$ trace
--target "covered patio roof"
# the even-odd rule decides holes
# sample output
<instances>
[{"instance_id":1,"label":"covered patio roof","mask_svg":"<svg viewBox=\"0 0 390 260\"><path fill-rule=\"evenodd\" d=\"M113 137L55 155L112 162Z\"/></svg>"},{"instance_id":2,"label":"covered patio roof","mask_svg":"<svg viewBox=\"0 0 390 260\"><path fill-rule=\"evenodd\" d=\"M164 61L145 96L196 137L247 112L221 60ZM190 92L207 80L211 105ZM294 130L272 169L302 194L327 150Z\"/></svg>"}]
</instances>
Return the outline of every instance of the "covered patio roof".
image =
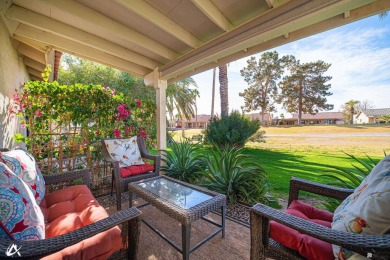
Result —
<instances>
[{"instance_id":1,"label":"covered patio roof","mask_svg":"<svg viewBox=\"0 0 390 260\"><path fill-rule=\"evenodd\" d=\"M163 148L165 128L165 103L165 88L167 84L201 72L253 54L376 14L390 9L390 1L385 0L217 0L39 0L0 0L0 13L8 29L20 56L24 57L24 63L32 79L40 78L40 72L48 62L51 50L58 50L95 61L145 78L145 83L154 85L157 91L159 137L159 147Z\"/></svg>"}]
</instances>

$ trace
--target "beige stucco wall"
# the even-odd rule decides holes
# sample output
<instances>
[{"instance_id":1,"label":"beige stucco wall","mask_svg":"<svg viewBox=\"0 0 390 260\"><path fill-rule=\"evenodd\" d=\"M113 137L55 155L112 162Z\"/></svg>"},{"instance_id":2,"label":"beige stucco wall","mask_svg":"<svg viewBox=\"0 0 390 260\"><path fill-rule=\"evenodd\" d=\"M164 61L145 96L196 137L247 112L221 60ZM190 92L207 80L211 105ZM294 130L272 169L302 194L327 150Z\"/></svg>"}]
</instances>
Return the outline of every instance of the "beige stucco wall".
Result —
<instances>
[{"instance_id":1,"label":"beige stucco wall","mask_svg":"<svg viewBox=\"0 0 390 260\"><path fill-rule=\"evenodd\" d=\"M11 42L8 30L0 17L0 147L5 148L12 148L17 145L12 138L18 132L25 134L25 129L20 128L19 121L17 118L11 118L8 112L9 110L10 99L15 92L15 89L19 89L20 85L24 83L28 80L28 75L21 57L19 57Z\"/></svg>"}]
</instances>

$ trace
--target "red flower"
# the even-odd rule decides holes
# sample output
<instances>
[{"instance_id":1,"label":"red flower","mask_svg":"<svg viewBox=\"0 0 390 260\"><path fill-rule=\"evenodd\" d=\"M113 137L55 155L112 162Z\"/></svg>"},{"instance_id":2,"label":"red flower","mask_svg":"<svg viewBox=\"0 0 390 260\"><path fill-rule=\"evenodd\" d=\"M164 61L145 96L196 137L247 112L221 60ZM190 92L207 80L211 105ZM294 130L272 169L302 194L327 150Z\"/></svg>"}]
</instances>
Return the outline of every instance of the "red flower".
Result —
<instances>
[{"instance_id":1,"label":"red flower","mask_svg":"<svg viewBox=\"0 0 390 260\"><path fill-rule=\"evenodd\" d=\"M114 136L118 138L119 138L121 134L120 130L116 129L113 131Z\"/></svg>"},{"instance_id":2,"label":"red flower","mask_svg":"<svg viewBox=\"0 0 390 260\"><path fill-rule=\"evenodd\" d=\"M95 134L98 135L101 133L98 131L96 131Z\"/></svg>"},{"instance_id":3,"label":"red flower","mask_svg":"<svg viewBox=\"0 0 390 260\"><path fill-rule=\"evenodd\" d=\"M146 133L145 132L141 132L141 136L144 137L146 137Z\"/></svg>"},{"instance_id":4,"label":"red flower","mask_svg":"<svg viewBox=\"0 0 390 260\"><path fill-rule=\"evenodd\" d=\"M137 104L138 108L140 108L142 103L141 102L139 99L136 99L135 101Z\"/></svg>"},{"instance_id":5,"label":"red flower","mask_svg":"<svg viewBox=\"0 0 390 260\"><path fill-rule=\"evenodd\" d=\"M42 115L41 110L36 110L35 113L36 116L41 117Z\"/></svg>"},{"instance_id":6,"label":"red flower","mask_svg":"<svg viewBox=\"0 0 390 260\"><path fill-rule=\"evenodd\" d=\"M16 101L20 101L21 99L21 98L18 94L14 94L13 97L14 100Z\"/></svg>"}]
</instances>

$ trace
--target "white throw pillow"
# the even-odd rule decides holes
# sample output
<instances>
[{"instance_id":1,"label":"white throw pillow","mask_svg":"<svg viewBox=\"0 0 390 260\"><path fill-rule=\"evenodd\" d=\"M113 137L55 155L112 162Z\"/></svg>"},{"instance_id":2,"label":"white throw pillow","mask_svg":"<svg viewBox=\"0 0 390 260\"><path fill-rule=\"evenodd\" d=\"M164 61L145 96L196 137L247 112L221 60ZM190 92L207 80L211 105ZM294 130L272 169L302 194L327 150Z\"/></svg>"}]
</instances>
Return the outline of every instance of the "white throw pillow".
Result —
<instances>
[{"instance_id":1,"label":"white throw pillow","mask_svg":"<svg viewBox=\"0 0 390 260\"><path fill-rule=\"evenodd\" d=\"M332 229L355 233L368 234L385 234L390 228L390 156L386 156L375 166L371 172L355 190L352 194L345 199L335 211L332 224ZM354 253L335 245L333 245L333 251L336 259L346 259Z\"/></svg>"},{"instance_id":2,"label":"white throw pillow","mask_svg":"<svg viewBox=\"0 0 390 260\"><path fill-rule=\"evenodd\" d=\"M140 165L144 164L138 147L137 140L137 136L134 136L128 139L118 139L106 140L104 141L108 152L113 159L119 162L119 167L125 167L133 165Z\"/></svg>"}]
</instances>

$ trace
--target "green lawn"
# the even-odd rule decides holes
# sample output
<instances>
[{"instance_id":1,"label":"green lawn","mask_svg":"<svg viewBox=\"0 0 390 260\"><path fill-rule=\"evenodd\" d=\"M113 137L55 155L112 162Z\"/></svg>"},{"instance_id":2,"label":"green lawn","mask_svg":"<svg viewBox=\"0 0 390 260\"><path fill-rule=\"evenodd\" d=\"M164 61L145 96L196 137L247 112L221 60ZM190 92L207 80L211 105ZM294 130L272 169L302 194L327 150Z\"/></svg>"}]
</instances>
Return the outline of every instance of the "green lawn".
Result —
<instances>
[{"instance_id":1,"label":"green lawn","mask_svg":"<svg viewBox=\"0 0 390 260\"><path fill-rule=\"evenodd\" d=\"M328 165L335 165L347 168L352 168L351 163L352 161L345 155L338 155L326 154L315 152L297 152L269 150L253 148L247 148L245 152L257 158L268 174L270 189L274 196L286 199L288 198L289 186L290 177L297 177L326 184L331 179L321 176L328 167ZM373 159L381 159L381 157L373 157ZM359 158L364 159L364 157L360 157Z\"/></svg>"},{"instance_id":2,"label":"green lawn","mask_svg":"<svg viewBox=\"0 0 390 260\"><path fill-rule=\"evenodd\" d=\"M358 125L354 126L346 125L320 125L318 126L265 127L260 129L271 135L267 137L265 143L248 143L246 150L247 153L257 158L268 174L271 193L276 197L287 199L289 191L289 182L291 177L297 177L322 183L327 183L331 179L320 176L329 165L340 166L338 167L352 168L352 160L343 152L347 152L361 159L365 159L366 154L372 158L378 160L384 157L383 150L390 154L390 143L387 136L358 136L354 135L348 136L344 134L369 133L390 133L390 125ZM201 129L190 129L185 131L187 137L201 133ZM181 132L177 131L173 139L180 141ZM340 134L340 136L329 136L328 133ZM312 134L326 134L315 138ZM279 134L279 136L275 136L271 134ZM287 133L287 137L282 135Z\"/></svg>"}]
</instances>

